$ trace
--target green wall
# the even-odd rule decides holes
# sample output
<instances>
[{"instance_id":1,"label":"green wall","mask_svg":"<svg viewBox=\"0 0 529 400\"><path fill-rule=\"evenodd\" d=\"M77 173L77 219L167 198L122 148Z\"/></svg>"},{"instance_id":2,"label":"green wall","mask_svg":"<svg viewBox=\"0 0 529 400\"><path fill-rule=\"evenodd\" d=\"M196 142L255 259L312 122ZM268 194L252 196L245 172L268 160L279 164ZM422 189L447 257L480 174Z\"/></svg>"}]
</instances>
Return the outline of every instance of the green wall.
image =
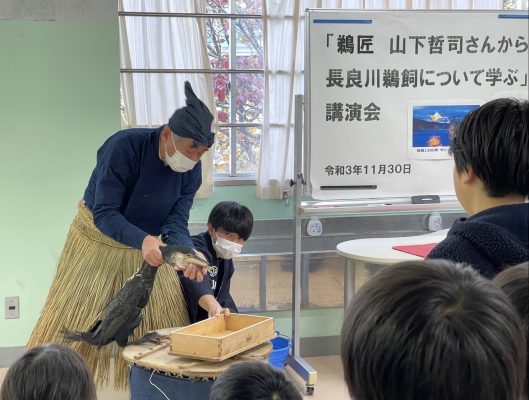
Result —
<instances>
[{"instance_id":1,"label":"green wall","mask_svg":"<svg viewBox=\"0 0 529 400\"><path fill-rule=\"evenodd\" d=\"M0 301L9 296L20 296L20 319L6 320L0 314L0 347L23 346L30 334L45 300L68 229L95 162L96 151L107 137L120 129L119 98L119 37L117 20L108 22L90 22L24 21L0 20L0 131L0 255ZM242 201L254 210L256 219L291 218L293 209L284 207L281 201L261 201L255 197L255 186L216 187L212 198L197 200L191 212L191 222L205 222L211 208L216 202L228 199Z\"/></svg>"},{"instance_id":2,"label":"green wall","mask_svg":"<svg viewBox=\"0 0 529 400\"><path fill-rule=\"evenodd\" d=\"M95 152L104 139L120 128L119 101L119 53L118 26L117 21L109 22L0 21L0 138L0 227L0 299L9 296L20 296L20 319L5 320L2 313L0 320L0 347L24 345L43 305L68 228L95 161Z\"/></svg>"},{"instance_id":3,"label":"green wall","mask_svg":"<svg viewBox=\"0 0 529 400\"><path fill-rule=\"evenodd\" d=\"M227 200L238 201L248 206L251 209L255 220L282 219L293 219L293 210L291 206L285 207L283 200L261 200L257 198L255 185L246 185L244 186L219 186L215 187L213 195L206 199L195 199L190 215L190 222L196 223L201 222L205 223L213 206L218 202Z\"/></svg>"}]
</instances>

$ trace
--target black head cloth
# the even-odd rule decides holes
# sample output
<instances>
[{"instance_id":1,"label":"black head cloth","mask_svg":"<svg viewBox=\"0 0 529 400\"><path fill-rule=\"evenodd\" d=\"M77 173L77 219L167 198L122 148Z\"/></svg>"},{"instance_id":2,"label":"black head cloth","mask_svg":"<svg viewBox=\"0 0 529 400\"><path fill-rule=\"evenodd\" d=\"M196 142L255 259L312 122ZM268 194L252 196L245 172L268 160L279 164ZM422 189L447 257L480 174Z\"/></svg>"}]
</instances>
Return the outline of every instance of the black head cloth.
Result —
<instances>
[{"instance_id":1,"label":"black head cloth","mask_svg":"<svg viewBox=\"0 0 529 400\"><path fill-rule=\"evenodd\" d=\"M214 144L214 134L211 130L211 125L214 118L208 108L194 93L190 83L186 80L185 85L186 106L176 110L169 120L168 125L173 132L179 136L193 139L196 145L205 145L209 148Z\"/></svg>"}]
</instances>

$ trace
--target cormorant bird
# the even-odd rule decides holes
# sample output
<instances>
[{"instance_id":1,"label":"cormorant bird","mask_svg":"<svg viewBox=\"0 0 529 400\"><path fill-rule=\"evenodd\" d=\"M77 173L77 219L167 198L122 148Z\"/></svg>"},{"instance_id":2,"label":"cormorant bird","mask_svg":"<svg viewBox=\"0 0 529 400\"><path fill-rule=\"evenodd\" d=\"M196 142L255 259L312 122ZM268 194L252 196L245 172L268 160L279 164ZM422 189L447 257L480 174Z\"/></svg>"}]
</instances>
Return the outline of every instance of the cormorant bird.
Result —
<instances>
[{"instance_id":1,"label":"cormorant bird","mask_svg":"<svg viewBox=\"0 0 529 400\"><path fill-rule=\"evenodd\" d=\"M141 311L147 304L150 297L158 267L152 267L145 261L138 271L126 281L123 286L103 310L100 318L88 332L71 331L65 328L62 332L65 338L72 341L84 341L95 346L102 347L114 341L122 348L128 344L128 338L143 319ZM160 248L164 262L173 266L180 265L193 264L204 267L213 268L199 257L194 249L182 245L172 244ZM157 336L156 332L151 332L133 342L136 344L148 341Z\"/></svg>"}]
</instances>

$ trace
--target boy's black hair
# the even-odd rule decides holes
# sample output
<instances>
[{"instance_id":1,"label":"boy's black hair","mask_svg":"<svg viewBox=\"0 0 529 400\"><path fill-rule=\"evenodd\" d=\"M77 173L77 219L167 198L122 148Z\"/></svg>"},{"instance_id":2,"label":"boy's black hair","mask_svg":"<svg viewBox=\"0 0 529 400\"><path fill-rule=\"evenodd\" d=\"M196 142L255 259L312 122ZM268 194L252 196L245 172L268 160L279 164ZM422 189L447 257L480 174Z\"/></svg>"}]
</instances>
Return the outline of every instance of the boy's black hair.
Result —
<instances>
[{"instance_id":1,"label":"boy's black hair","mask_svg":"<svg viewBox=\"0 0 529 400\"><path fill-rule=\"evenodd\" d=\"M344 317L341 354L345 378L351 396L356 400L516 400L521 398L525 371L525 342L520 319L506 295L489 281L482 277L472 268L442 260L405 262L383 268L364 285L353 298Z\"/></svg>"},{"instance_id":2,"label":"boy's black hair","mask_svg":"<svg viewBox=\"0 0 529 400\"><path fill-rule=\"evenodd\" d=\"M243 361L232 364L225 372L220 375L219 379L215 382L210 391L209 400L301 400L302 397L299 391L282 370L273 367L265 362L259 361Z\"/></svg>"},{"instance_id":3,"label":"boy's black hair","mask_svg":"<svg viewBox=\"0 0 529 400\"><path fill-rule=\"evenodd\" d=\"M457 129L451 141L450 152L453 156L457 172L466 171L469 166L483 183L488 195L492 197L503 197L514 194L525 196L529 195L529 101L506 98L501 98L490 101L466 115Z\"/></svg>"},{"instance_id":4,"label":"boy's black hair","mask_svg":"<svg viewBox=\"0 0 529 400\"><path fill-rule=\"evenodd\" d=\"M54 344L47 344L31 348L14 363L8 370L1 387L0 396L1 400L33 400L50 399L73 400L96 400L96 390L92 375L83 358L74 350L65 346Z\"/></svg>"},{"instance_id":5,"label":"boy's black hair","mask_svg":"<svg viewBox=\"0 0 529 400\"><path fill-rule=\"evenodd\" d=\"M208 220L208 224L211 224L215 230L221 228L228 232L236 233L241 238L246 241L250 237L253 227L253 214L247 207L236 202L230 201L224 201L216 204L211 211Z\"/></svg>"},{"instance_id":6,"label":"boy's black hair","mask_svg":"<svg viewBox=\"0 0 529 400\"><path fill-rule=\"evenodd\" d=\"M509 297L518 313L521 318L526 339L529 340L529 263L525 262L505 269L493 278L493 283L497 285ZM529 397L529 379L526 373L525 378L525 394L526 398ZM528 346L526 356L526 363L529 362L529 348ZM529 368L529 365L526 364L526 368Z\"/></svg>"}]
</instances>

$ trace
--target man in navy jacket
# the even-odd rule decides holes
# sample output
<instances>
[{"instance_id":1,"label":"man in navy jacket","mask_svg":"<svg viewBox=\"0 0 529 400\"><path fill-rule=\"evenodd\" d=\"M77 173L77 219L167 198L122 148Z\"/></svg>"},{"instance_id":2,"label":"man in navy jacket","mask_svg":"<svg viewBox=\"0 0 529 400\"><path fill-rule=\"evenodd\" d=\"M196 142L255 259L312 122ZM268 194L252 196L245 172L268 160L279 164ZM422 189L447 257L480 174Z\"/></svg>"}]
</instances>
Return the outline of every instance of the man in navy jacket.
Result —
<instances>
[{"instance_id":1,"label":"man in navy jacket","mask_svg":"<svg viewBox=\"0 0 529 400\"><path fill-rule=\"evenodd\" d=\"M61 343L63 339L61 333L63 327L75 331L85 331L99 318L99 314L125 282L145 261L155 268L163 264L160 246L175 243L194 247L187 228L190 209L196 192L201 184L201 157L214 143L214 134L211 130L213 116L206 106L194 93L188 81L185 85L186 106L176 110L167 123L158 128L135 128L123 130L109 137L97 152L97 161L70 229L44 308L26 347L52 342ZM159 271L148 303L142 311L143 321L134 331L134 335L140 336L147 331L174 326L181 326L188 323L184 294L175 271L164 266ZM104 385L108 380L111 349L99 351L86 343L74 345L87 361L99 385ZM126 387L128 369L118 356L114 370L116 387ZM208 270L191 265L179 265L176 270L185 269L184 274L187 278L201 280Z\"/></svg>"}]
</instances>

